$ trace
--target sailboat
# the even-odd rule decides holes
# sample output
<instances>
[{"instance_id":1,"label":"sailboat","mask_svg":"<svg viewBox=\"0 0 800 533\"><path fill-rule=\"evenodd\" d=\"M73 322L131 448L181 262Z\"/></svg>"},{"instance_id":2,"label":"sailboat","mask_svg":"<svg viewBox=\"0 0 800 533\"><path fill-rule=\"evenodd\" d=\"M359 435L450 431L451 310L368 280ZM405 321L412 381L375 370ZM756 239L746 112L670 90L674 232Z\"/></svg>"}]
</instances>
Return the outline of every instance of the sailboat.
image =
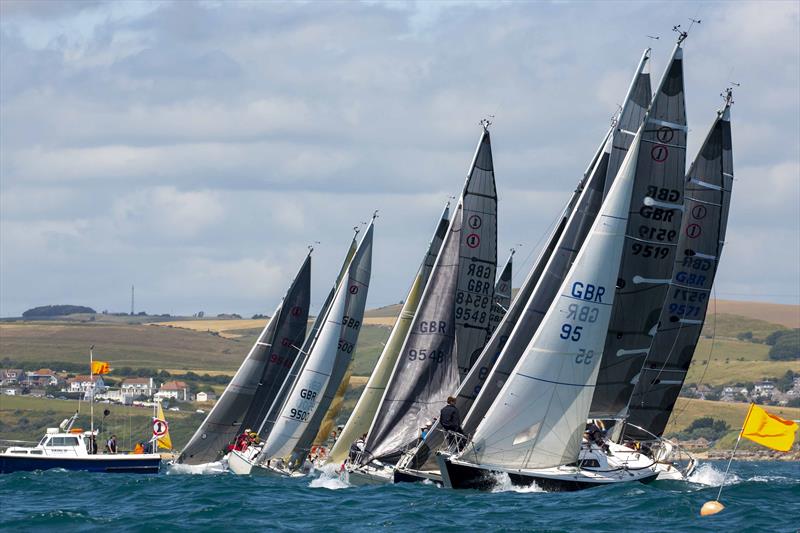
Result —
<instances>
[{"instance_id":1,"label":"sailboat","mask_svg":"<svg viewBox=\"0 0 800 533\"><path fill-rule=\"evenodd\" d=\"M449 201L445 206L421 263L400 312L382 352L358 401L328 456L327 461L333 463L341 463L348 457L351 444L368 431L380 403L381 399L415 315L424 289L427 283L435 261L448 228L449 214Z\"/></svg>"},{"instance_id":2,"label":"sailboat","mask_svg":"<svg viewBox=\"0 0 800 533\"><path fill-rule=\"evenodd\" d=\"M704 324L710 295L724 243L733 182L732 148L730 116L733 92L729 89L724 93L725 105L718 112L701 148L685 178L684 215L680 230L674 269L667 299L660 316L658 328L628 406L628 414L622 433L622 441L638 441L648 447L658 446L658 457L666 466L658 478L686 479L696 462L690 455L689 463L683 471L674 467L668 459L674 447L671 442L661 439L683 384Z\"/></svg>"},{"instance_id":3,"label":"sailboat","mask_svg":"<svg viewBox=\"0 0 800 533\"><path fill-rule=\"evenodd\" d=\"M289 476L303 466L306 454L298 456L297 451L308 445L317 433L320 423L343 379L352 357L361 327L370 278L374 221L374 216L347 268L347 275L339 282L330 304L310 345L302 367L291 384L285 383L289 391L279 409L273 409L263 425L266 435L263 445L250 447L245 450L233 450L228 457L229 469L236 474L249 474L258 466L258 473L273 472Z\"/></svg>"},{"instance_id":4,"label":"sailboat","mask_svg":"<svg viewBox=\"0 0 800 533\"><path fill-rule=\"evenodd\" d=\"M513 259L516 250L512 248L508 259L495 284L493 301L490 314L489 323L489 339L491 337L510 306L512 297Z\"/></svg>"},{"instance_id":5,"label":"sailboat","mask_svg":"<svg viewBox=\"0 0 800 533\"><path fill-rule=\"evenodd\" d=\"M416 445L422 429L432 423L479 355L489 335L497 257L496 242L496 224L497 200L488 121L482 121L482 132L465 183L417 310L367 436L363 453L348 468L351 479L361 477L369 481L387 482L392 480L392 466L407 449Z\"/></svg>"},{"instance_id":6,"label":"sailboat","mask_svg":"<svg viewBox=\"0 0 800 533\"><path fill-rule=\"evenodd\" d=\"M592 402L605 390L596 389L600 361L609 358L607 331L613 324L612 312L621 308L617 296L625 286L625 275L633 279L626 257L648 258L652 264L674 252L668 245L678 234L662 227L679 218L682 179L665 193L660 185L669 184L676 171L683 171L686 126L678 120L683 116L682 34L644 119L609 190L591 230L537 331L467 445L455 438L455 448L438 455L444 483L457 488L484 488L495 485L494 475L507 475L513 484L528 485L534 483L547 490L571 490L624 481L650 481L658 475L652 457L614 442L595 440L593 429L583 444L582 436ZM659 287L658 280L637 275L632 283ZM651 235L663 245L657 250L641 242ZM679 193L672 203L668 201L674 189ZM596 299L598 291L606 296L604 302ZM588 295L595 295L588 304ZM662 216L652 214L658 209ZM648 273L654 268L648 263Z\"/></svg>"},{"instance_id":7,"label":"sailboat","mask_svg":"<svg viewBox=\"0 0 800 533\"><path fill-rule=\"evenodd\" d=\"M266 416L266 410L275 399L298 354L297 346L302 343L306 333L310 296L311 250L302 265L285 296L262 331L224 392L184 448L176 462L195 465L218 461L228 452L227 448L243 431L249 433L260 425Z\"/></svg>"},{"instance_id":8,"label":"sailboat","mask_svg":"<svg viewBox=\"0 0 800 533\"><path fill-rule=\"evenodd\" d=\"M626 409L644 360L650 349L671 280L684 207L683 203L686 139L687 130L684 97L682 37L675 47L648 114L646 135L642 141L647 145L640 153L637 173L646 178L639 181L632 201L635 209L629 222L616 292L617 296L606 340L590 414L590 418L605 420L607 428L626 417Z\"/></svg>"},{"instance_id":9,"label":"sailboat","mask_svg":"<svg viewBox=\"0 0 800 533\"><path fill-rule=\"evenodd\" d=\"M650 99L650 78L647 69L650 49L643 53L634 73L622 106L569 201L549 241L520 288L517 297L500 324L496 333L487 344L472 370L462 383L455 396L457 409L466 415L462 427L467 434L473 433L496 398L540 324L592 226L600 208L606 186L615 176L632 139L627 139L627 132L638 129ZM433 453L445 444L445 435L436 423L414 451L401 460L395 473L395 481L442 480Z\"/></svg>"}]
</instances>

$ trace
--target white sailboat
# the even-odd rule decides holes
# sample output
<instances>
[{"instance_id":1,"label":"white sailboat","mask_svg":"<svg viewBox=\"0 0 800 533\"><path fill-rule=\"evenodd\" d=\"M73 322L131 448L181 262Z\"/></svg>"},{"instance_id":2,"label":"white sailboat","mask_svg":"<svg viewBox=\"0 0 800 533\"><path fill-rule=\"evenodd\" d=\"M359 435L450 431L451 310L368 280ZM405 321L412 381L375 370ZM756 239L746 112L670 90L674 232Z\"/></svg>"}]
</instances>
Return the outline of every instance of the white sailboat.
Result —
<instances>
[{"instance_id":1,"label":"white sailboat","mask_svg":"<svg viewBox=\"0 0 800 533\"><path fill-rule=\"evenodd\" d=\"M494 475L507 474L513 483L523 485L536 483L546 489L570 489L625 480L654 478L656 473L645 468L653 462L631 453L618 465L608 456L589 447L581 458L581 441L591 400L614 297L614 288L623 247L639 148L640 130L600 211L584 244L536 333L469 443L454 454L440 453L438 457L444 484L454 488L483 488L494 483Z\"/></svg>"}]
</instances>

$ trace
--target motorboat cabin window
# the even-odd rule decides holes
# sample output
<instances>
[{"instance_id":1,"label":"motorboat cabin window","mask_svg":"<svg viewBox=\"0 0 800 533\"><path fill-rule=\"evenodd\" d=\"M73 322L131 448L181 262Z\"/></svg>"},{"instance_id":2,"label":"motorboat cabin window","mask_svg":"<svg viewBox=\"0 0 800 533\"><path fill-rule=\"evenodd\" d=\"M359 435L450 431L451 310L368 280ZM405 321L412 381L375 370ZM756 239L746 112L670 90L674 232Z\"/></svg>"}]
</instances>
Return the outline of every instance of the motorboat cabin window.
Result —
<instances>
[{"instance_id":1,"label":"motorboat cabin window","mask_svg":"<svg viewBox=\"0 0 800 533\"><path fill-rule=\"evenodd\" d=\"M596 459L588 459L581 462L581 466L587 468L599 468L600 464L598 460Z\"/></svg>"},{"instance_id":2,"label":"motorboat cabin window","mask_svg":"<svg viewBox=\"0 0 800 533\"><path fill-rule=\"evenodd\" d=\"M52 437L46 446L55 447L73 447L78 445L78 441L77 437L68 436L70 437Z\"/></svg>"}]
</instances>

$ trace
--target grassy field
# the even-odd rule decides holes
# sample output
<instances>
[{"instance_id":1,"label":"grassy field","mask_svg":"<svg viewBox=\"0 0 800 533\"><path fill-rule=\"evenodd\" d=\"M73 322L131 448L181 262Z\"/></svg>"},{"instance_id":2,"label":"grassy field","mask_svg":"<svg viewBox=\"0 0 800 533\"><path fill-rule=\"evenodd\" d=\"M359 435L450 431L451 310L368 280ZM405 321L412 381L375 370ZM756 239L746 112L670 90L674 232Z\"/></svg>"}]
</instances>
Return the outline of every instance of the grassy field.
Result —
<instances>
[{"instance_id":1,"label":"grassy field","mask_svg":"<svg viewBox=\"0 0 800 533\"><path fill-rule=\"evenodd\" d=\"M724 300L711 300L709 307L709 313L714 313L735 315L782 325L788 328L800 328L800 306L796 305L778 304L763 302L759 302Z\"/></svg>"},{"instance_id":2,"label":"grassy field","mask_svg":"<svg viewBox=\"0 0 800 533\"><path fill-rule=\"evenodd\" d=\"M88 362L88 348L95 344L95 358L109 361L116 367L178 368L186 370L236 370L251 346L235 339L224 339L212 333L157 326L85 323L25 322L0 324L0 359L7 358L17 361L45 362L60 361L77 363Z\"/></svg>"},{"instance_id":3,"label":"grassy field","mask_svg":"<svg viewBox=\"0 0 800 533\"><path fill-rule=\"evenodd\" d=\"M3 439L37 441L42 437L47 427L57 427L62 420L72 415L78 407L78 402L72 401L27 397L0 396L0 435ZM102 421L102 440L115 433L125 449L129 449L129 443L149 439L152 434L152 408L127 407L105 404L95 404L95 425L99 428ZM196 412L193 406L190 411L166 411L165 415L169 424L173 447L179 449L187 442L205 415ZM87 429L90 423L88 403L81 402L80 407L81 414L75 426ZM103 409L107 409L112 413L103 421Z\"/></svg>"}]
</instances>

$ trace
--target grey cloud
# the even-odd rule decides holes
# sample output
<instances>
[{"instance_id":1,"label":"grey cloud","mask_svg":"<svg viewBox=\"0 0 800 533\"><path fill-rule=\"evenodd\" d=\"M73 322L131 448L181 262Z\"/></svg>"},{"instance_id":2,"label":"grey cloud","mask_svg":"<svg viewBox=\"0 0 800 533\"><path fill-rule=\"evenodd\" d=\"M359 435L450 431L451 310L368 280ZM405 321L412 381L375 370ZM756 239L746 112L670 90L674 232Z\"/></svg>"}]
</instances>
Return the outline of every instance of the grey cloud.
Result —
<instances>
[{"instance_id":1,"label":"grey cloud","mask_svg":"<svg viewBox=\"0 0 800 533\"><path fill-rule=\"evenodd\" d=\"M148 311L264 312L272 308L312 241L323 241L315 253L314 294L323 294L348 243L352 226L380 207L371 306L401 300L445 198L459 190L478 136L477 119L494 113L493 140L500 198L500 251L524 241L519 258L535 258L535 246L569 195L604 132L644 46L653 45L653 76L658 78L672 43L669 27L696 11L695 4L577 3L442 4L270 3L173 3L158 4L148 12L109 15L115 3L62 14L77 21L69 27L36 19L49 37L43 47L29 43L29 15L5 17L0 25L0 285L0 314L15 314L34 304L70 299L102 308L125 308L127 286L134 280ZM687 104L691 131L689 157L693 157L720 102L717 94L731 80L742 82L733 114L736 183L729 238L717 291L773 295L777 286L797 301L798 188L800 110L798 104L798 6L791 3L734 3L712 17L693 30L686 46ZM766 281L747 246L753 238L774 269ZM650 43L646 33L661 33L662 40Z\"/></svg>"}]
</instances>

